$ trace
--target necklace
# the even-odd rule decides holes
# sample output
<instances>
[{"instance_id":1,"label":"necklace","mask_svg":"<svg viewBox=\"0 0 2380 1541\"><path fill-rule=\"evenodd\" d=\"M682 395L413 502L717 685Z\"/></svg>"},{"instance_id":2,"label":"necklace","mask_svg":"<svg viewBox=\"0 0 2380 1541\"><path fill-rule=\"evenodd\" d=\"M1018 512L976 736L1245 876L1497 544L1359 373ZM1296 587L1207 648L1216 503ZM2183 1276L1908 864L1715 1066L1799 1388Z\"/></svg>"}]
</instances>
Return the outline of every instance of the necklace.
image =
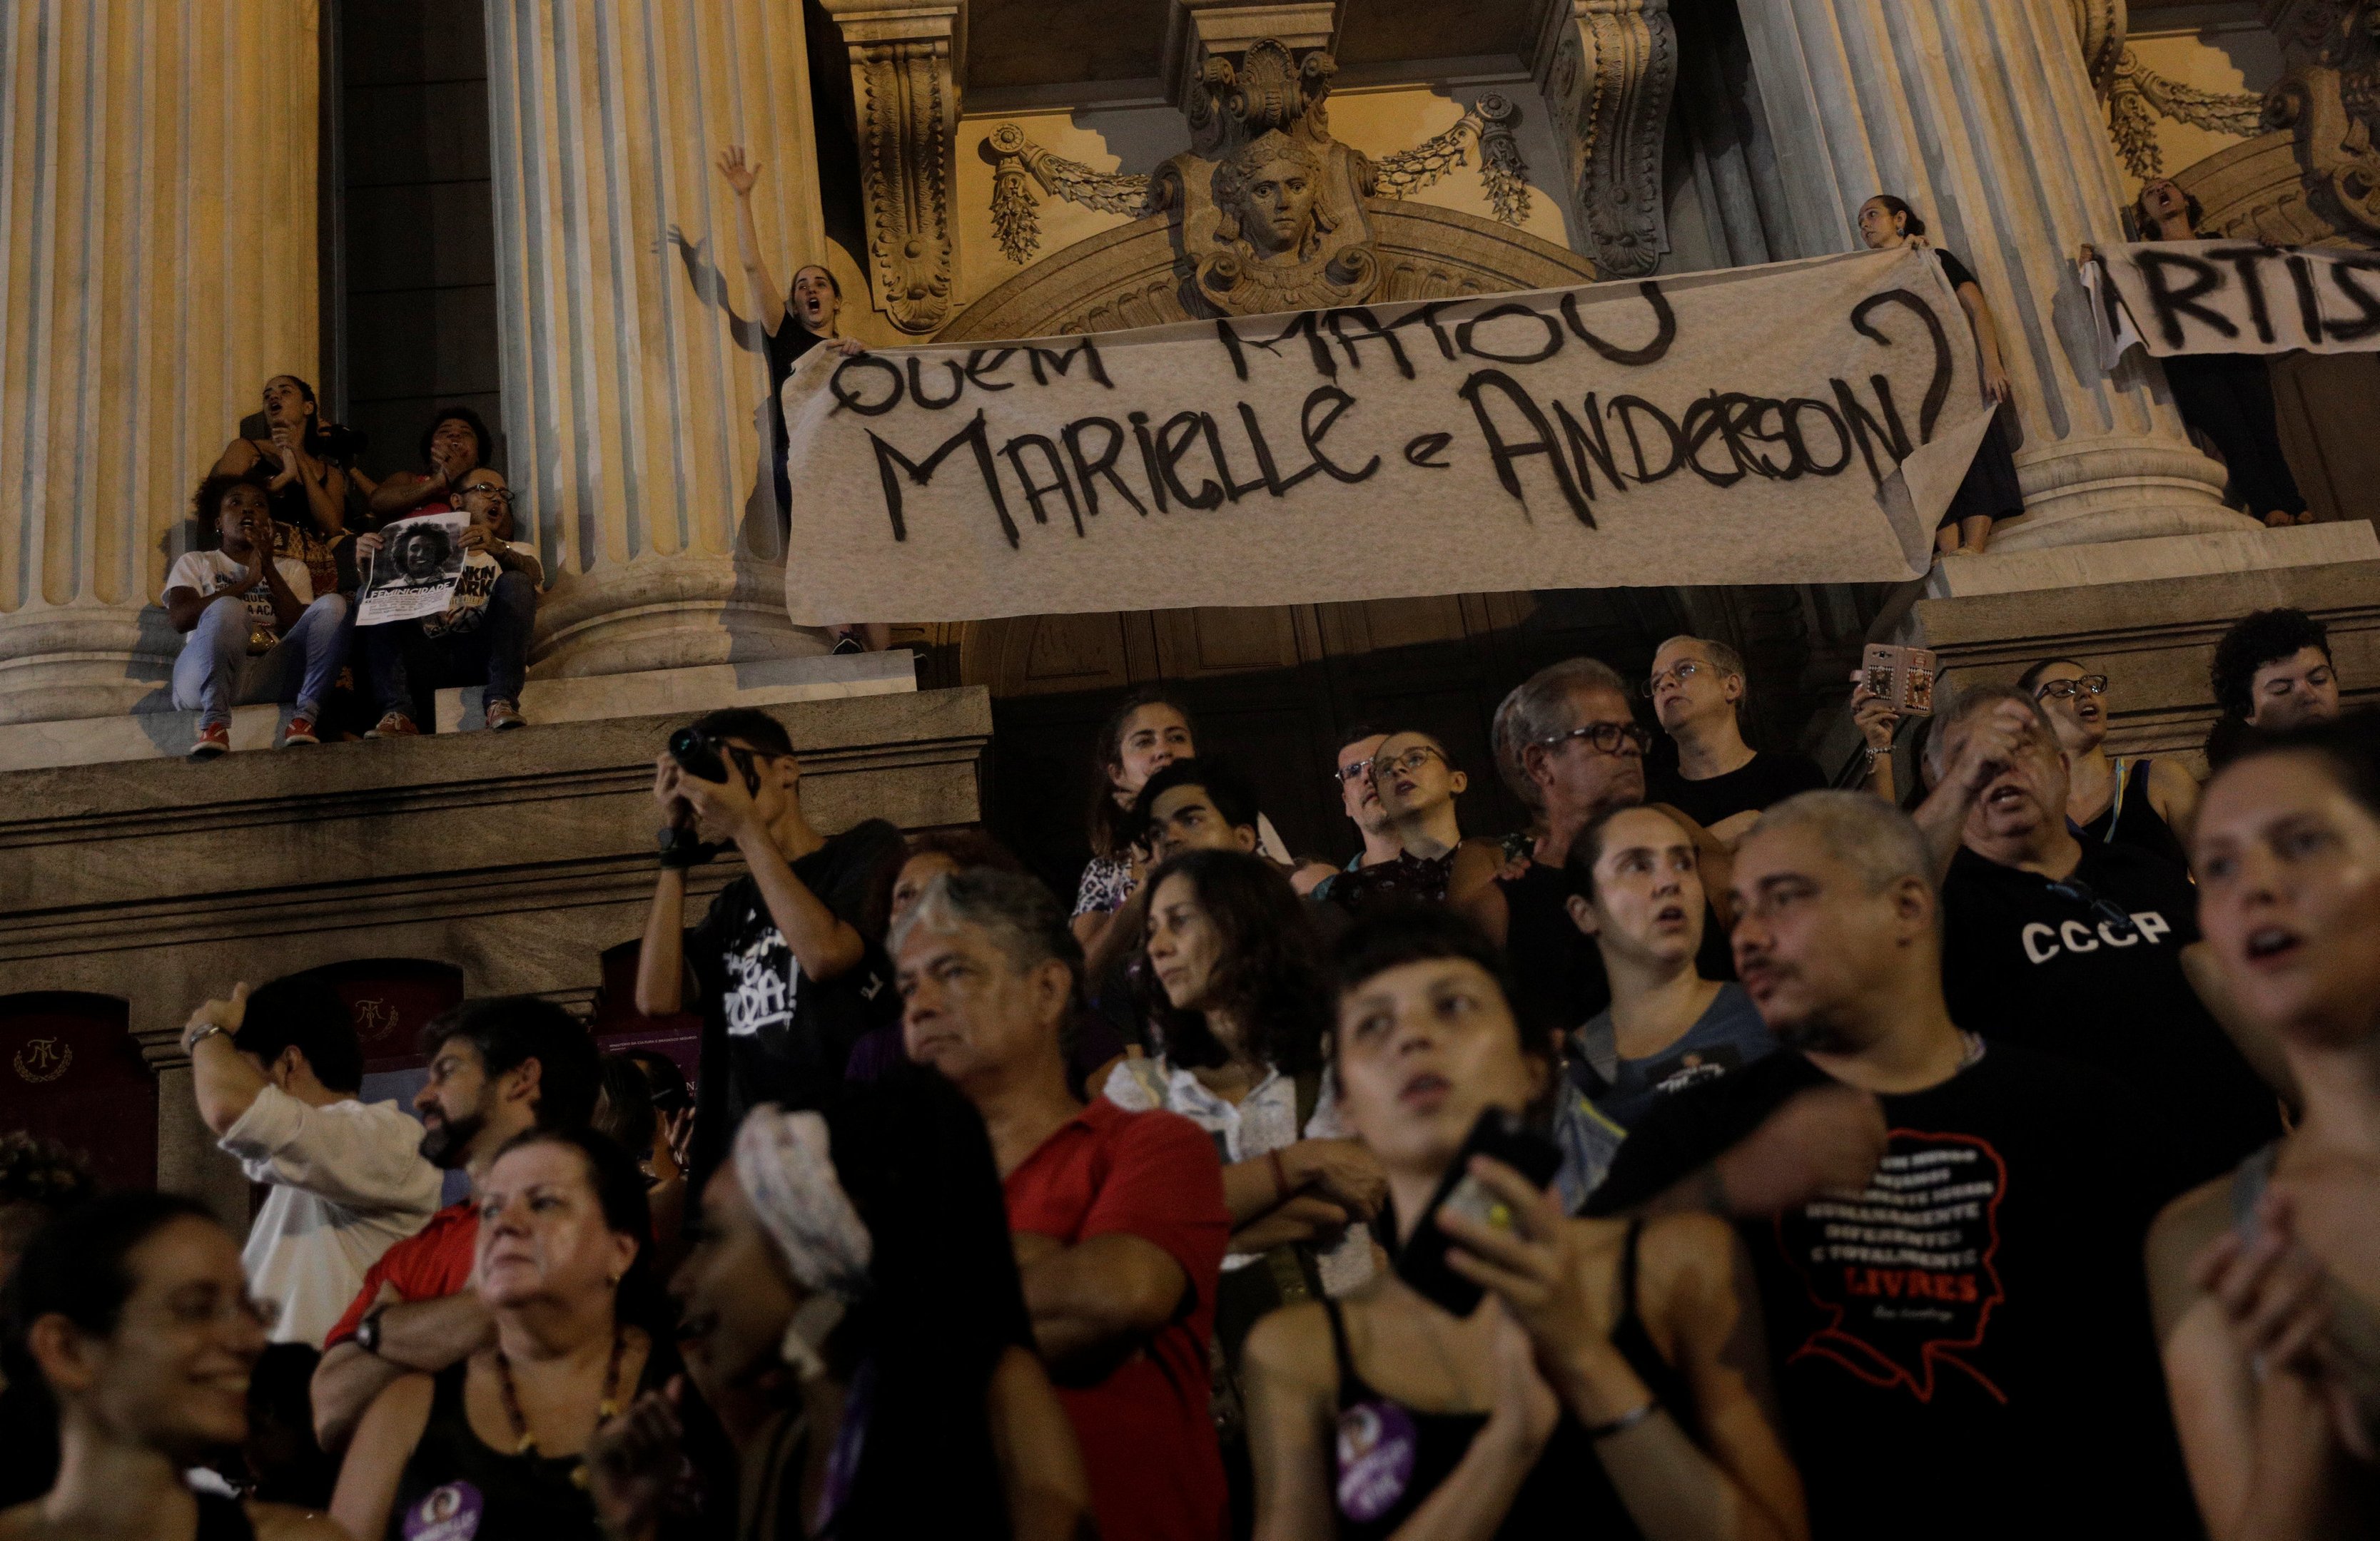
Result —
<instances>
[{"instance_id":1,"label":"necklace","mask_svg":"<svg viewBox=\"0 0 2380 1541\"><path fill-rule=\"evenodd\" d=\"M508 1357L500 1345L494 1353L503 1405L516 1440L515 1455L535 1457L539 1452L538 1441L522 1411ZM616 1417L619 1412L616 1398L626 1343L624 1332L616 1325L603 1388L598 1406L598 1427ZM573 1483L586 1487L588 1480L584 1455L577 1459L571 1474Z\"/></svg>"}]
</instances>

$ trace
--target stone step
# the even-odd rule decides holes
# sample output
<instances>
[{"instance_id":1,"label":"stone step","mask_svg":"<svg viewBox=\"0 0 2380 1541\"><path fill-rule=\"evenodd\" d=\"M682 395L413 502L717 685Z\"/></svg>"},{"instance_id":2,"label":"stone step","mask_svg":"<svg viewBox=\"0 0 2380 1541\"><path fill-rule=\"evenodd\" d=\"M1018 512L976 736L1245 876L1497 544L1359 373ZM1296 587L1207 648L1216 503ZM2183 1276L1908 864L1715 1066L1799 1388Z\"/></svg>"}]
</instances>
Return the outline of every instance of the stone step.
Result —
<instances>
[{"instance_id":1,"label":"stone step","mask_svg":"<svg viewBox=\"0 0 2380 1541\"><path fill-rule=\"evenodd\" d=\"M915 655L897 649L886 652L774 659L613 675L531 680L525 685L520 709L531 723L552 723L682 712L688 715L732 706L757 706L915 692ZM91 719L21 723L0 728L0 771L184 757L195 742L200 716L196 711L162 710ZM233 709L230 744L235 754L276 747L293 707L261 703ZM441 733L485 731L480 688L439 690L436 697L436 724Z\"/></svg>"}]
</instances>

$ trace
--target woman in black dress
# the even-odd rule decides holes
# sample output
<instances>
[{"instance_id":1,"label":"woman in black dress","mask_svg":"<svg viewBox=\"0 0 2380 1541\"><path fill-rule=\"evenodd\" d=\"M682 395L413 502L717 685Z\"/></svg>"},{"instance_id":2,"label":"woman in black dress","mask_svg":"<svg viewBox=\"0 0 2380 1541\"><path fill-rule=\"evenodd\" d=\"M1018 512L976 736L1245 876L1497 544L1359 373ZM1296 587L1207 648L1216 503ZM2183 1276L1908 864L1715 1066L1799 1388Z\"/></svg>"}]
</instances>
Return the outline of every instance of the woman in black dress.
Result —
<instances>
[{"instance_id":1,"label":"woman in black dress","mask_svg":"<svg viewBox=\"0 0 2380 1541\"><path fill-rule=\"evenodd\" d=\"M1510 1168L1481 1158L1467 1174L1478 1190L1439 1207L1451 1268L1486 1292L1471 1314L1460 1317L1390 1273L1340 1297L1289 1305L1263 1318L1247 1340L1244 1363L1257 1493L1256 1541L1335 1535L1342 1541L1413 1541L1416 1536L1690 1541L1794 1541L1808 1535L1800 1481L1765 1410L1767 1357L1741 1244L1727 1222L1706 1215L1576 1221ZM1341 937L1334 1066L1343 1115L1385 1167L1399 1246L1407 1244L1476 1121L1489 1108L1519 1112L1547 1086L1549 1046L1528 1043L1510 1006L1500 957L1475 926L1440 907L1380 910ZM1509 1214L1503 1231L1453 1212Z\"/></svg>"},{"instance_id":2,"label":"woman in black dress","mask_svg":"<svg viewBox=\"0 0 2380 1541\"><path fill-rule=\"evenodd\" d=\"M237 1242L200 1205L185 1197L139 1191L102 1197L51 1221L28 1248L7 1281L3 1361L11 1385L39 1387L55 1405L62 1458L56 1481L42 1497L0 1512L0 1538L16 1541L347 1541L328 1519L293 1508L193 1492L182 1474L218 1450L248 1440L249 1376L265 1346L265 1314L249 1296ZM0 1462L30 1458L10 1450Z\"/></svg>"},{"instance_id":3,"label":"woman in black dress","mask_svg":"<svg viewBox=\"0 0 2380 1541\"><path fill-rule=\"evenodd\" d=\"M646 1260L650 1226L643 1174L616 1144L589 1131L538 1130L522 1135L500 1152L480 1186L476 1287L495 1318L493 1341L433 1377L412 1374L384 1389L363 1414L340 1475L332 1511L352 1536L404 1541L447 1524L453 1534L489 1536L537 1536L541 1541L600 1541L585 1455L599 1427L677 1371L676 1354L661 1325L661 1298Z\"/></svg>"},{"instance_id":4,"label":"woman in black dress","mask_svg":"<svg viewBox=\"0 0 2380 1541\"><path fill-rule=\"evenodd\" d=\"M1951 252L1934 249L1970 323L1980 356L1983 394L1997 408L1991 424L1937 532L1937 554L1982 554L1995 523L2023 513L2023 499L2005 424L2005 409L2012 400L2012 384L2003 361L1999 331L1989 304L1971 271ZM1880 194L1863 204L1858 216L1859 234L1871 250L1925 245L1926 224L1901 199Z\"/></svg>"}]
</instances>

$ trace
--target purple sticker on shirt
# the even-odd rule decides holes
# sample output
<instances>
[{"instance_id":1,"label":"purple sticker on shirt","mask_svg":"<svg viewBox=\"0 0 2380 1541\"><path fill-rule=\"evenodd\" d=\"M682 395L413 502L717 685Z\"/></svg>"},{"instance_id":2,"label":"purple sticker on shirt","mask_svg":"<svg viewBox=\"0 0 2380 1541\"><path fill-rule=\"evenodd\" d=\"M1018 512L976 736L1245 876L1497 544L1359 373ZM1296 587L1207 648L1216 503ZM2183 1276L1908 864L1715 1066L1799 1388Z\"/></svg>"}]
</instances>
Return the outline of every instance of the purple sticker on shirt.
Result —
<instances>
[{"instance_id":1,"label":"purple sticker on shirt","mask_svg":"<svg viewBox=\"0 0 2380 1541\"><path fill-rule=\"evenodd\" d=\"M406 1541L470 1541L478 1535L483 1508L482 1494L468 1481L456 1481L433 1489L406 1513L401 1529Z\"/></svg>"},{"instance_id":2,"label":"purple sticker on shirt","mask_svg":"<svg viewBox=\"0 0 2380 1541\"><path fill-rule=\"evenodd\" d=\"M1403 1408L1390 1401L1377 1400L1357 1404L1340 1414L1337 1434L1337 1496L1340 1511L1352 1522L1367 1524L1388 1513L1403 1496L1412 1477L1418 1443L1413 1421Z\"/></svg>"}]
</instances>

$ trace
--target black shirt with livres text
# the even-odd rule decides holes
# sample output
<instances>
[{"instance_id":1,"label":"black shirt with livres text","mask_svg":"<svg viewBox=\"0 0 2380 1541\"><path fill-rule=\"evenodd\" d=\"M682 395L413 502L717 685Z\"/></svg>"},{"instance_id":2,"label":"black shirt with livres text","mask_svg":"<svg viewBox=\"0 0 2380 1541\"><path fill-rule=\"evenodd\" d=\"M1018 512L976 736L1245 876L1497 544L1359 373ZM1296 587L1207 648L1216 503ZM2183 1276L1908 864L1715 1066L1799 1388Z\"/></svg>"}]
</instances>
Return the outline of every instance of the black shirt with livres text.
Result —
<instances>
[{"instance_id":1,"label":"black shirt with livres text","mask_svg":"<svg viewBox=\"0 0 2380 1541\"><path fill-rule=\"evenodd\" d=\"M1682 777L1670 756L1665 765L1648 764L1646 803L1673 806L1707 829L1739 813L1763 810L1799 793L1824 788L1828 781L1816 762L1805 755L1757 752L1750 761L1734 770L1695 782Z\"/></svg>"},{"instance_id":2,"label":"black shirt with livres text","mask_svg":"<svg viewBox=\"0 0 2380 1541\"><path fill-rule=\"evenodd\" d=\"M1998 1044L1934 1088L1880 1098L1889 1133L1888 1151L1863 1193L1827 1197L1741 1228L1761 1291L1782 1426L1805 1480L1812 1535L1834 1541L1999 1541L2029 1535L2190 1536L2196 1523L2166 1406L2148 1310L2141 1247L2159 1195L2150 1139L2122 1087L2083 1066ZM1661 1100L1630 1134L1588 1212L1615 1214L1658 1194L1739 1141L1781 1102L1829 1078L1802 1052L1781 1050L1756 1063Z\"/></svg>"},{"instance_id":3,"label":"black shirt with livres text","mask_svg":"<svg viewBox=\"0 0 2380 1541\"><path fill-rule=\"evenodd\" d=\"M750 1107L772 1101L792 1109L819 1109L841 1084L854 1046L869 1032L899 1017L891 965L880 943L863 935L865 949L857 965L828 982L812 981L801 968L750 875L736 878L719 894L700 924L685 933L685 959L697 986L694 1005L702 1016L694 1171L698 1179L715 1168ZM828 840L820 848L791 863L792 874L839 918L856 927L871 885L883 865L903 860L906 846L898 830L884 820L869 820Z\"/></svg>"},{"instance_id":4,"label":"black shirt with livres text","mask_svg":"<svg viewBox=\"0 0 2380 1541\"><path fill-rule=\"evenodd\" d=\"M2277 1099L2202 1004L2182 971L2181 952L2197 940L2195 891L2182 870L2134 846L2086 842L2072 880L2132 920L2129 934L2080 898L2059 894L2042 875L1996 864L1962 847L1943 884L1945 991L1954 1021L1989 1039L2053 1052L2102 1070L2135 1091L2171 1152L2173 1192L2223 1173L2281 1134Z\"/></svg>"}]
</instances>

